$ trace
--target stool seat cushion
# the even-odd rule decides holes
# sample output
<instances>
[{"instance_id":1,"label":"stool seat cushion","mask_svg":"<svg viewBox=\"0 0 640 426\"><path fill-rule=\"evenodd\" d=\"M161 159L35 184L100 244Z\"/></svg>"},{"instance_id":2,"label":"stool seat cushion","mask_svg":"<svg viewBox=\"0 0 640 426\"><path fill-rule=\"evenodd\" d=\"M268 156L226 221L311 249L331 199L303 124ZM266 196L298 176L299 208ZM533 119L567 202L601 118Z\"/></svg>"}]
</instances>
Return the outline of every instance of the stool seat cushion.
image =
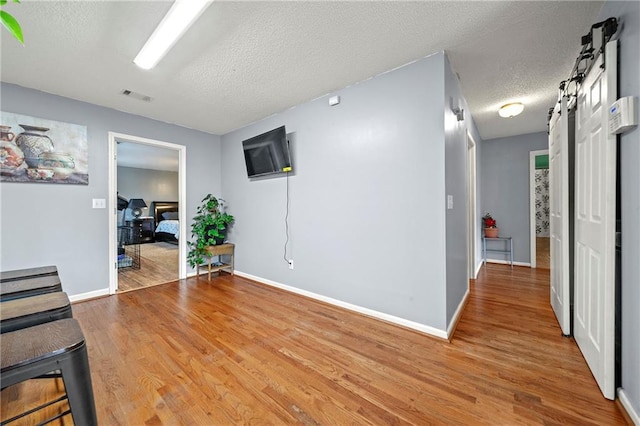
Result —
<instances>
[{"instance_id":1,"label":"stool seat cushion","mask_svg":"<svg viewBox=\"0 0 640 426\"><path fill-rule=\"evenodd\" d=\"M57 275L51 276L44 276L24 278L22 279L0 283L0 297L3 301L23 297L39 294L53 292L61 291L62 289L61 281Z\"/></svg>"},{"instance_id":2,"label":"stool seat cushion","mask_svg":"<svg viewBox=\"0 0 640 426\"><path fill-rule=\"evenodd\" d=\"M10 281L23 278L30 277L40 276L45 275L57 275L58 271L56 266L50 265L52 266L47 266L7 271L0 271L0 282Z\"/></svg>"},{"instance_id":3,"label":"stool seat cushion","mask_svg":"<svg viewBox=\"0 0 640 426\"><path fill-rule=\"evenodd\" d=\"M73 315L70 301L66 293L60 292L56 292L3 301L0 305L0 334L1 334L65 318L72 318Z\"/></svg>"},{"instance_id":4,"label":"stool seat cushion","mask_svg":"<svg viewBox=\"0 0 640 426\"><path fill-rule=\"evenodd\" d=\"M0 341L0 369L2 373L14 369L68 352L72 351L85 343L84 336L77 320L68 318L2 334Z\"/></svg>"},{"instance_id":5,"label":"stool seat cushion","mask_svg":"<svg viewBox=\"0 0 640 426\"><path fill-rule=\"evenodd\" d=\"M0 308L0 321L11 320L44 312L55 311L70 306L70 301L66 293L62 292L48 293L27 298L16 299L3 302Z\"/></svg>"}]
</instances>

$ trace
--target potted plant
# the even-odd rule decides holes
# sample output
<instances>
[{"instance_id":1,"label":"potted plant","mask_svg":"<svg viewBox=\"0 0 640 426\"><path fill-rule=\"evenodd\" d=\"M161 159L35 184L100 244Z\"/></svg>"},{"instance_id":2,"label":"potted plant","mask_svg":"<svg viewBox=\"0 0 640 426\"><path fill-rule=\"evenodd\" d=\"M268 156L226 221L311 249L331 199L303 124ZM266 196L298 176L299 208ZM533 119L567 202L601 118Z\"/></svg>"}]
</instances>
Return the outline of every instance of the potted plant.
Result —
<instances>
[{"instance_id":1,"label":"potted plant","mask_svg":"<svg viewBox=\"0 0 640 426\"><path fill-rule=\"evenodd\" d=\"M225 212L224 200L217 198L210 193L202 199L201 205L197 209L197 215L193 218L193 222L191 226L191 233L195 240L187 242L189 249L187 256L187 260L190 266L194 268L204 263L207 256L206 247L216 245L223 244L229 227L234 221L234 217Z\"/></svg>"},{"instance_id":2,"label":"potted plant","mask_svg":"<svg viewBox=\"0 0 640 426\"><path fill-rule=\"evenodd\" d=\"M497 227L497 223L495 219L493 219L490 213L486 213L483 218L485 238L494 238L498 237L499 228Z\"/></svg>"}]
</instances>

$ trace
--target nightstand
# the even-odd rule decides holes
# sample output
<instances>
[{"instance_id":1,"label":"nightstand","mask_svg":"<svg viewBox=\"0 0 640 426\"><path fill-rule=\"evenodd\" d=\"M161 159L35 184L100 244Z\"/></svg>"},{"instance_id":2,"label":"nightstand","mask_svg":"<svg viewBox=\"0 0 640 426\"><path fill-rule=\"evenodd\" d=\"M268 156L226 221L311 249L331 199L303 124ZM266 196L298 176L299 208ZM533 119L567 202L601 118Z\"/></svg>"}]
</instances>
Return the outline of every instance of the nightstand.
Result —
<instances>
[{"instance_id":1,"label":"nightstand","mask_svg":"<svg viewBox=\"0 0 640 426\"><path fill-rule=\"evenodd\" d=\"M155 234L155 223L153 217L141 217L132 219L130 222L126 223L132 227L132 238L135 243L143 244L144 243L153 243Z\"/></svg>"}]
</instances>

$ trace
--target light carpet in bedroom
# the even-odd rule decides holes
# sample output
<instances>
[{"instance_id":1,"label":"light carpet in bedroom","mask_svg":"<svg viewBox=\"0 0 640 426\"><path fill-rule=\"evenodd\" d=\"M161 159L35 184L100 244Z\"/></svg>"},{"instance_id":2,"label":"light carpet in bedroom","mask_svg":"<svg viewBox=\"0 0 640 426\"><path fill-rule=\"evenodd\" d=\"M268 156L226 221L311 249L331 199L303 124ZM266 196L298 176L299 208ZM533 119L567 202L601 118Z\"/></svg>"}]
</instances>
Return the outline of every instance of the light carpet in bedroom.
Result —
<instances>
[{"instance_id":1,"label":"light carpet in bedroom","mask_svg":"<svg viewBox=\"0 0 640 426\"><path fill-rule=\"evenodd\" d=\"M165 268L175 273L176 278L177 280L178 260L178 246L165 242L157 242L155 243L141 244L140 246L142 258L148 260L158 263Z\"/></svg>"}]
</instances>

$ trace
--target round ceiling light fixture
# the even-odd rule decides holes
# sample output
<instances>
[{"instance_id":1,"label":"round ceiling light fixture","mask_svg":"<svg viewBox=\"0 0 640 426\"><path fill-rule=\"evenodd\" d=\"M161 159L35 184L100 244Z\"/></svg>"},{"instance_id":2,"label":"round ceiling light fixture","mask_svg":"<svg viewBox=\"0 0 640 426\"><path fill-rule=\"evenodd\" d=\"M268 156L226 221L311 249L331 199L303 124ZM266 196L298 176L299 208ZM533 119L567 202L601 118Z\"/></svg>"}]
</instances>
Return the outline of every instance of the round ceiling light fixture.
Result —
<instances>
[{"instance_id":1,"label":"round ceiling light fixture","mask_svg":"<svg viewBox=\"0 0 640 426\"><path fill-rule=\"evenodd\" d=\"M509 118L514 117L520 114L524 109L524 104L517 102L513 103L509 103L501 106L497 113L504 118Z\"/></svg>"}]
</instances>

